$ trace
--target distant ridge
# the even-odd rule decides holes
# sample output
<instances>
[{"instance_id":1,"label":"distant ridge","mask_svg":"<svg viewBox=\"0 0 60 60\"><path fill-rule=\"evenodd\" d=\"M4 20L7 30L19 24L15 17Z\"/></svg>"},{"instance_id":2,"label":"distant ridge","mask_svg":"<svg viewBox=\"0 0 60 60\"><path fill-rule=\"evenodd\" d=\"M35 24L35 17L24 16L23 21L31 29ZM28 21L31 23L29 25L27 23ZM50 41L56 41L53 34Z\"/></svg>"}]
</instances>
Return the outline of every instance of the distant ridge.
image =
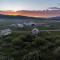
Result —
<instances>
[{"instance_id":1,"label":"distant ridge","mask_svg":"<svg viewBox=\"0 0 60 60\"><path fill-rule=\"evenodd\" d=\"M34 17L22 16L18 16L6 15L0 14L0 19L40 19L41 20L42 19L43 20L47 18L42 18Z\"/></svg>"},{"instance_id":2,"label":"distant ridge","mask_svg":"<svg viewBox=\"0 0 60 60\"><path fill-rule=\"evenodd\" d=\"M57 17L52 17L48 19L55 20L60 20L60 16L55 16Z\"/></svg>"},{"instance_id":3,"label":"distant ridge","mask_svg":"<svg viewBox=\"0 0 60 60\"><path fill-rule=\"evenodd\" d=\"M52 17L48 18L44 18L34 17L22 16L18 16L6 15L0 14L0 19L26 19L37 20L60 20L60 16Z\"/></svg>"}]
</instances>

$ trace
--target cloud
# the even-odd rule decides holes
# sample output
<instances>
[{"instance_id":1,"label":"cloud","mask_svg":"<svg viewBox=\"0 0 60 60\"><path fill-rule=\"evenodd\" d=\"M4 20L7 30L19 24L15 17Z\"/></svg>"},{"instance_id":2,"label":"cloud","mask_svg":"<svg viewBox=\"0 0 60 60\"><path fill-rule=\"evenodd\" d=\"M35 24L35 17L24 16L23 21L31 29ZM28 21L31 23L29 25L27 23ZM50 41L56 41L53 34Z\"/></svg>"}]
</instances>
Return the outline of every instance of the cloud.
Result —
<instances>
[{"instance_id":1,"label":"cloud","mask_svg":"<svg viewBox=\"0 0 60 60\"><path fill-rule=\"evenodd\" d=\"M47 9L49 10L41 10L37 11L33 10L35 11L31 10L32 11L28 10L24 10L14 11L1 11L0 14L10 15L14 15L25 16L38 17L49 17L60 16L60 8L56 7L50 7L51 10Z\"/></svg>"}]
</instances>

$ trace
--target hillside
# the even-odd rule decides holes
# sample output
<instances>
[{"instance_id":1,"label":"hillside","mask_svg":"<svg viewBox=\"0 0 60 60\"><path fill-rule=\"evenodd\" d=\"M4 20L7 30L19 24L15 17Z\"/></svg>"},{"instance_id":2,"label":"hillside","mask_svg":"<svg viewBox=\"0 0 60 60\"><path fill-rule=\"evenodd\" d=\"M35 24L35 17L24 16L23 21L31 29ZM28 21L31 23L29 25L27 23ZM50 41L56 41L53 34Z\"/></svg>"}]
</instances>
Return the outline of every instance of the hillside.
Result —
<instances>
[{"instance_id":1,"label":"hillside","mask_svg":"<svg viewBox=\"0 0 60 60\"><path fill-rule=\"evenodd\" d=\"M60 32L41 32L36 36L37 35L33 35L29 32L13 32L11 35L3 37L1 38L0 36L0 56L3 56L1 57L0 58L0 60L7 60L7 58L10 60L60 60Z\"/></svg>"}]
</instances>

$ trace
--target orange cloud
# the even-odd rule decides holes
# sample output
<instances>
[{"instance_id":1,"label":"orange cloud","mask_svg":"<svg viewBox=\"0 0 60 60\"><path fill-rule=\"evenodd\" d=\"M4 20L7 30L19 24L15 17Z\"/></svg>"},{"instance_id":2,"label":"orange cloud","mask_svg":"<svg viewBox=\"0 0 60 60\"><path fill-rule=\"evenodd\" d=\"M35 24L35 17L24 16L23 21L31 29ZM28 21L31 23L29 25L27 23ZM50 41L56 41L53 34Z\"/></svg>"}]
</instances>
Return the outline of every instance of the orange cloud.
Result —
<instances>
[{"instance_id":1,"label":"orange cloud","mask_svg":"<svg viewBox=\"0 0 60 60\"><path fill-rule=\"evenodd\" d=\"M0 12L0 14L9 15L11 15L16 16L14 15L24 16L37 17L46 17L44 18L55 16L60 16L60 10L46 10L42 11L15 11L17 12L11 11L4 11Z\"/></svg>"}]
</instances>

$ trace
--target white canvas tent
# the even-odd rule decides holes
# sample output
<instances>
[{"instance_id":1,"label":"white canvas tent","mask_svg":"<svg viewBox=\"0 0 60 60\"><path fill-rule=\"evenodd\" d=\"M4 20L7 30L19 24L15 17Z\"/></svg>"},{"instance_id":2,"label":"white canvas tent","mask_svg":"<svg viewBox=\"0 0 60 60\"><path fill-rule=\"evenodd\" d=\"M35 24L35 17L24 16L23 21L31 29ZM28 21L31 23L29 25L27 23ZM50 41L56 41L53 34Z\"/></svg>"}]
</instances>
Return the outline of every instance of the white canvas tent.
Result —
<instances>
[{"instance_id":1,"label":"white canvas tent","mask_svg":"<svg viewBox=\"0 0 60 60\"><path fill-rule=\"evenodd\" d=\"M32 34L38 34L39 32L40 31L36 28L35 27L32 31Z\"/></svg>"}]
</instances>

